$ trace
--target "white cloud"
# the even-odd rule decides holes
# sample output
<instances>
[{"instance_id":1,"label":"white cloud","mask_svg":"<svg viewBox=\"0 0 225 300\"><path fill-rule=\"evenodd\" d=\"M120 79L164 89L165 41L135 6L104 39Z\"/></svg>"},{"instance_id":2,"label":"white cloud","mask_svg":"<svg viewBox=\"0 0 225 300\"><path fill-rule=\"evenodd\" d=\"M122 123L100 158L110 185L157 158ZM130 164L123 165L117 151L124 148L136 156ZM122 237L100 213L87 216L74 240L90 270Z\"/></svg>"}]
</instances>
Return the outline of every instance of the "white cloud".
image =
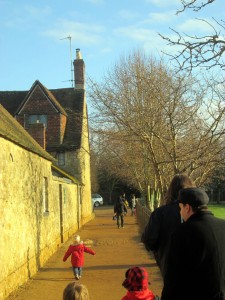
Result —
<instances>
[{"instance_id":1,"label":"white cloud","mask_svg":"<svg viewBox=\"0 0 225 300\"><path fill-rule=\"evenodd\" d=\"M116 35L128 37L134 40L139 41L143 41L149 38L154 32L155 35L155 31L154 31L150 29L141 28L137 28L130 26L129 27L125 27L117 28L114 32Z\"/></svg>"},{"instance_id":2,"label":"white cloud","mask_svg":"<svg viewBox=\"0 0 225 300\"><path fill-rule=\"evenodd\" d=\"M94 24L90 24L77 22L69 21L63 19L58 21L56 26L52 29L47 30L41 33L43 34L43 35L51 37L57 40L59 40L69 35L73 38L71 39L74 40L78 43L85 45L97 44L98 43L102 40L101 33L105 30L102 26L98 26Z\"/></svg>"},{"instance_id":3,"label":"white cloud","mask_svg":"<svg viewBox=\"0 0 225 300\"><path fill-rule=\"evenodd\" d=\"M149 3L159 7L165 7L178 6L180 4L180 0L145 0L146 3Z\"/></svg>"},{"instance_id":4,"label":"white cloud","mask_svg":"<svg viewBox=\"0 0 225 300\"><path fill-rule=\"evenodd\" d=\"M95 5L97 4L101 4L104 3L104 0L87 0L85 1Z\"/></svg>"},{"instance_id":5,"label":"white cloud","mask_svg":"<svg viewBox=\"0 0 225 300\"><path fill-rule=\"evenodd\" d=\"M149 19L152 23L153 21L156 22L161 22L159 23L163 22L165 23L166 22L172 22L170 21L174 18L176 18L175 12L173 11L166 11L168 12L160 13L153 13L149 14Z\"/></svg>"},{"instance_id":6,"label":"white cloud","mask_svg":"<svg viewBox=\"0 0 225 300\"><path fill-rule=\"evenodd\" d=\"M25 6L24 11L25 9L25 11L30 17L34 18L34 17L36 18L43 17L43 15L46 15L50 13L51 12L51 8L49 6L41 7L41 8L36 6L28 5L30 6Z\"/></svg>"},{"instance_id":7,"label":"white cloud","mask_svg":"<svg viewBox=\"0 0 225 300\"><path fill-rule=\"evenodd\" d=\"M23 29L27 29L27 28L32 26L37 22L46 18L46 16L50 14L52 12L51 11L50 7L46 6L40 8L40 7L30 5L24 7L20 10L15 9L11 11L11 13L10 17L8 17L4 23L5 26L9 28Z\"/></svg>"},{"instance_id":8,"label":"white cloud","mask_svg":"<svg viewBox=\"0 0 225 300\"><path fill-rule=\"evenodd\" d=\"M109 47L106 47L102 48L100 52L103 53L108 53L112 52L112 49Z\"/></svg>"},{"instance_id":9,"label":"white cloud","mask_svg":"<svg viewBox=\"0 0 225 300\"><path fill-rule=\"evenodd\" d=\"M141 16L137 13L133 12L132 12L128 10L123 10L119 11L120 18L121 17L124 19L129 19L127 20L133 19Z\"/></svg>"},{"instance_id":10,"label":"white cloud","mask_svg":"<svg viewBox=\"0 0 225 300\"><path fill-rule=\"evenodd\" d=\"M152 29L140 28L134 26L130 26L128 27L124 27L118 28L113 32L117 35L121 37L121 39L126 40L128 44L136 44L138 46L143 48L146 52L147 53L151 53L155 56L161 57L164 51L164 53L174 53L178 50L175 46L173 47L169 46L167 42L160 37L157 31ZM133 41L129 42L129 39Z\"/></svg>"},{"instance_id":11,"label":"white cloud","mask_svg":"<svg viewBox=\"0 0 225 300\"><path fill-rule=\"evenodd\" d=\"M186 33L188 33L193 32L194 34L201 33L207 33L212 32L212 27L210 27L210 25L205 22L201 20L194 19L190 19L177 26L178 31L182 31ZM209 23L211 22L212 23L210 20Z\"/></svg>"}]
</instances>

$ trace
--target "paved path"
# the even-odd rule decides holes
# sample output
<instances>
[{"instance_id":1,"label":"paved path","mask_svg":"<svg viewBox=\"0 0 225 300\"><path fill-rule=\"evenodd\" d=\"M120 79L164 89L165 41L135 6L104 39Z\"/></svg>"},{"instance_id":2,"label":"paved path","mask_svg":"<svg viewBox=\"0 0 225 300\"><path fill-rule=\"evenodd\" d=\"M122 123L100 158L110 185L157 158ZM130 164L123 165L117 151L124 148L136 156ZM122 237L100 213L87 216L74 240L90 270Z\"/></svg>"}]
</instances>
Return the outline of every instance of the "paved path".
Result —
<instances>
[{"instance_id":1,"label":"paved path","mask_svg":"<svg viewBox=\"0 0 225 300\"><path fill-rule=\"evenodd\" d=\"M155 294L161 295L162 281L159 271L152 256L147 253L142 243L140 243L140 233L136 218L128 214L125 218L125 228L119 230L116 226L116 222L112 220L113 211L112 207L102 207L96 209L96 218L85 225L77 233L81 235L82 240L95 250L97 254L93 256L85 253L85 264L83 270L83 278L79 281L87 286L90 294L90 300L120 300L126 291L121 284L124 279L125 270L133 266L145 266L150 275L151 288ZM61 260L71 241L71 240L64 245L51 257L46 265L39 271L37 275L8 298L6 300L62 300L62 292L65 286L70 282L74 280L69 259L65 262Z\"/></svg>"}]
</instances>

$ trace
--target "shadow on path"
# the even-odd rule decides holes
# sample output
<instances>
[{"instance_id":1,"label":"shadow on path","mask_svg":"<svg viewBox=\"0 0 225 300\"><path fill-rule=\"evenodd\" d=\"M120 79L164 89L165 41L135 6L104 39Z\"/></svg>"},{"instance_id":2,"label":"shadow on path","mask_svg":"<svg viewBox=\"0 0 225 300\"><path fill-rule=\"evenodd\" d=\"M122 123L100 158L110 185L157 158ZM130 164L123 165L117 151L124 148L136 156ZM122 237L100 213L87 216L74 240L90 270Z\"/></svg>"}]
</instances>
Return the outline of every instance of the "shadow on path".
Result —
<instances>
[{"instance_id":1,"label":"shadow on path","mask_svg":"<svg viewBox=\"0 0 225 300\"><path fill-rule=\"evenodd\" d=\"M135 216L130 216L128 210L128 214L125 218L125 229L118 229L115 221L112 220L113 211L113 207L101 207L94 210L96 215L95 219L86 224L77 232L81 237L82 240L87 242L88 247L92 247L96 252L95 256L90 255L85 253L85 263L83 269L83 275L80 282L86 285L89 291L91 300L119 300L125 295L126 291L122 286L126 270L133 266L142 266L146 268L149 274L151 284L150 288L155 294L160 295L162 287L162 279L158 268L152 255L147 252L140 240L140 234L138 224ZM49 260L45 266L30 280L7 298L7 300L62 300L62 296L63 290L68 283L74 280L69 257L65 263L61 260L71 241L65 243Z\"/></svg>"}]
</instances>

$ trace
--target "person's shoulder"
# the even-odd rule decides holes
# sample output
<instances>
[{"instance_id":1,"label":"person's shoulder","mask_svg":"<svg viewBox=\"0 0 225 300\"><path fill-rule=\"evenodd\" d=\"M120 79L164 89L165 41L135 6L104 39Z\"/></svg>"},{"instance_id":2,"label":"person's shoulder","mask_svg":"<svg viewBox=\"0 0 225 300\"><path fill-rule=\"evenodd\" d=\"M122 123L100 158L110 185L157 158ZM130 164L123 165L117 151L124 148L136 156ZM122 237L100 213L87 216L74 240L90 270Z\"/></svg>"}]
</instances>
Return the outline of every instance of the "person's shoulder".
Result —
<instances>
[{"instance_id":1,"label":"person's shoulder","mask_svg":"<svg viewBox=\"0 0 225 300\"><path fill-rule=\"evenodd\" d=\"M169 205L168 204L164 204L154 209L154 211L152 213L156 215L159 214L161 214L169 209Z\"/></svg>"},{"instance_id":2,"label":"person's shoulder","mask_svg":"<svg viewBox=\"0 0 225 300\"><path fill-rule=\"evenodd\" d=\"M177 215L179 213L180 216L180 211L179 206L177 203L176 205L171 203L169 204L165 204L160 206L153 211L152 214L153 217L158 217L168 215Z\"/></svg>"}]
</instances>

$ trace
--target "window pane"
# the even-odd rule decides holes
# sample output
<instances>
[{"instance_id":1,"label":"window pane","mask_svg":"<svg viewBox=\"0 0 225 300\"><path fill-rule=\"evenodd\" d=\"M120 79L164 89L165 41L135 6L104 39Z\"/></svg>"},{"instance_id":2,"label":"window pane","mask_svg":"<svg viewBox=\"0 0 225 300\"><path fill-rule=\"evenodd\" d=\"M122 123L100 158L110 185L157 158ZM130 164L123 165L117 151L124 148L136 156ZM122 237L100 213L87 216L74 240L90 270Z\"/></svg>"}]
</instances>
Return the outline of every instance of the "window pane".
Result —
<instances>
[{"instance_id":1,"label":"window pane","mask_svg":"<svg viewBox=\"0 0 225 300\"><path fill-rule=\"evenodd\" d=\"M28 123L31 124L40 123L45 124L46 129L47 127L47 115L29 115L28 118Z\"/></svg>"}]
</instances>

